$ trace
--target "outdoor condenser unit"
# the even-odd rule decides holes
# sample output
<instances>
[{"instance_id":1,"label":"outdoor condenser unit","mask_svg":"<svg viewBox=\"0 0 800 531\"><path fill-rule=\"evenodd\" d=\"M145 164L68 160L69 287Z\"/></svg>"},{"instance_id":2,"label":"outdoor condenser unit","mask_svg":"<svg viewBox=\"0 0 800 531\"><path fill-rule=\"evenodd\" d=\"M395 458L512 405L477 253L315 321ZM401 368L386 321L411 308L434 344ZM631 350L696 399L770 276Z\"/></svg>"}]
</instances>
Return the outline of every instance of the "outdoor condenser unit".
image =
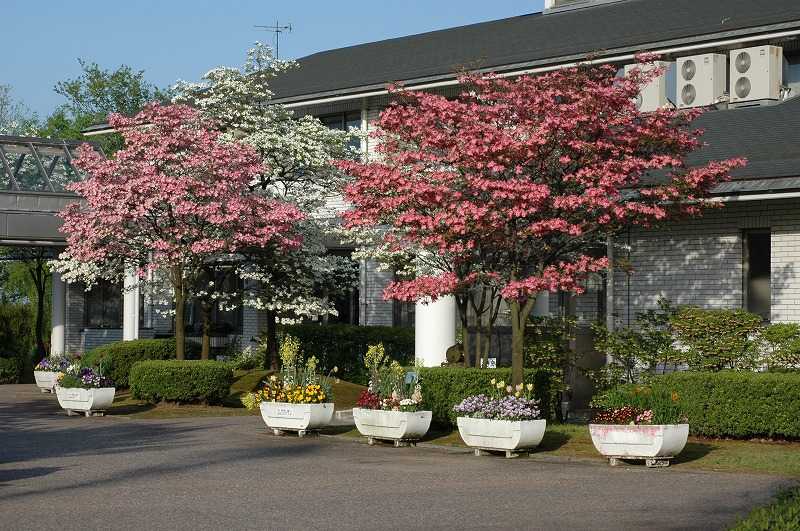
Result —
<instances>
[{"instance_id":1,"label":"outdoor condenser unit","mask_svg":"<svg viewBox=\"0 0 800 531\"><path fill-rule=\"evenodd\" d=\"M764 100L778 100L781 96L783 81L783 51L781 47L766 45L730 51L730 103L754 102Z\"/></svg>"},{"instance_id":2,"label":"outdoor condenser unit","mask_svg":"<svg viewBox=\"0 0 800 531\"><path fill-rule=\"evenodd\" d=\"M669 104L669 100L667 94L667 80L666 71L672 63L666 62L656 62L653 64L633 64L624 66L626 76L633 69L638 67L645 71L658 67L663 68L665 72L660 76L654 79L647 85L643 87L637 98L637 108L643 112L652 112Z\"/></svg>"},{"instance_id":3,"label":"outdoor condenser unit","mask_svg":"<svg viewBox=\"0 0 800 531\"><path fill-rule=\"evenodd\" d=\"M719 102L724 95L727 87L727 56L722 54L702 54L693 56L680 58L677 61L677 88L676 92L678 108L687 108L713 105Z\"/></svg>"}]
</instances>

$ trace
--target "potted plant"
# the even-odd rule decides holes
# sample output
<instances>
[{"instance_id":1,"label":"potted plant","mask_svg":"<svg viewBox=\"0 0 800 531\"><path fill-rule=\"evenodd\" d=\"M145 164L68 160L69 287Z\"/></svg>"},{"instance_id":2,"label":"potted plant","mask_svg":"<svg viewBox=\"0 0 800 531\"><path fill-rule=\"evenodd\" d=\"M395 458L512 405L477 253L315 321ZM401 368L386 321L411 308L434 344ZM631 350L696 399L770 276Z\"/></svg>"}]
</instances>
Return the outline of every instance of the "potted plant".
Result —
<instances>
[{"instance_id":1,"label":"potted plant","mask_svg":"<svg viewBox=\"0 0 800 531\"><path fill-rule=\"evenodd\" d=\"M52 355L42 359L35 367L34 369L35 383L42 393L53 393L56 383L56 379L59 373L65 371L70 364L70 359L68 355Z\"/></svg>"},{"instance_id":2,"label":"potted plant","mask_svg":"<svg viewBox=\"0 0 800 531\"><path fill-rule=\"evenodd\" d=\"M356 407L353 411L353 417L358 431L367 438L369 444L373 445L376 440L384 440L393 441L396 447L413 444L427 433L432 419L432 412L422 410L422 397L418 374L413 371L406 371L396 360L390 363L382 344L370 346L365 357L365 364L370 374L369 388L362 392Z\"/></svg>"},{"instance_id":3,"label":"potted plant","mask_svg":"<svg viewBox=\"0 0 800 531\"><path fill-rule=\"evenodd\" d=\"M507 458L516 457L521 450L531 450L540 444L546 430L546 420L540 418L541 414L538 401L533 398L533 384L520 384L515 387L507 386L505 382L491 379L492 388L489 394L481 394L467 397L452 409L457 415L457 423L460 435L466 445L475 449L475 455L483 455L488 451L504 451Z\"/></svg>"},{"instance_id":4,"label":"potted plant","mask_svg":"<svg viewBox=\"0 0 800 531\"><path fill-rule=\"evenodd\" d=\"M72 363L62 372L58 374L55 389L60 406L65 410L69 416L82 412L86 416L101 415L112 405L115 394L115 383L104 376L101 369L94 367L82 367L77 363Z\"/></svg>"},{"instance_id":5,"label":"potted plant","mask_svg":"<svg viewBox=\"0 0 800 531\"><path fill-rule=\"evenodd\" d=\"M619 465L621 460L644 460L648 467L666 467L684 448L687 442L689 431L689 425L680 405L680 398L677 392L656 391L646 386L623 386L607 393L596 400L594 405L602 408L595 413L589 428L594 446L601 454L609 459L609 463L613 466Z\"/></svg>"},{"instance_id":6,"label":"potted plant","mask_svg":"<svg viewBox=\"0 0 800 531\"><path fill-rule=\"evenodd\" d=\"M245 396L242 400L247 409L260 409L263 420L275 435L282 435L288 431L296 432L301 437L312 431L316 431L330 424L334 413L333 374L339 371L336 367L326 376L318 372L318 360L313 355L302 365L299 340L288 335L281 343L280 352L282 367L280 374L271 376L260 390Z\"/></svg>"}]
</instances>

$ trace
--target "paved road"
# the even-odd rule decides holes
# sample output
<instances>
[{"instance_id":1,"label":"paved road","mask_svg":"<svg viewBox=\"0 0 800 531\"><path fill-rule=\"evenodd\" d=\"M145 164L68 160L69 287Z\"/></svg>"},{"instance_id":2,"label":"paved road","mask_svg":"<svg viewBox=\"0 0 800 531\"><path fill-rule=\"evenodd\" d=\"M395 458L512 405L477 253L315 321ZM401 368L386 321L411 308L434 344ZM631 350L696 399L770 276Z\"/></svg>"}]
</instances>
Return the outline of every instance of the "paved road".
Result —
<instances>
[{"instance_id":1,"label":"paved road","mask_svg":"<svg viewBox=\"0 0 800 531\"><path fill-rule=\"evenodd\" d=\"M770 477L642 469L638 467L612 469L601 465L487 458L428 449L373 447L325 437L313 439L280 438L269 435L258 417L156 421L131 420L118 417L63 417L53 396L38 394L32 386L0 386L0 529L75 530L102 529L449 529L722 529L752 507L767 501L783 481Z\"/></svg>"}]
</instances>

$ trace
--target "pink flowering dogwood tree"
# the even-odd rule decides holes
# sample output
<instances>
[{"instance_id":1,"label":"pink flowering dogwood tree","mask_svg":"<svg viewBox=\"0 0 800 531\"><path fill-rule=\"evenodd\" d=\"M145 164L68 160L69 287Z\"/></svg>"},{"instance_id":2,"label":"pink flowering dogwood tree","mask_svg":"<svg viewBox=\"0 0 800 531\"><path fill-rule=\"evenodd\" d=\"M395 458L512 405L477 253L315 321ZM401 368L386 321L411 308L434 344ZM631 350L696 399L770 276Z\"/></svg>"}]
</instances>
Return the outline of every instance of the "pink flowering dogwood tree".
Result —
<instances>
[{"instance_id":1,"label":"pink flowering dogwood tree","mask_svg":"<svg viewBox=\"0 0 800 531\"><path fill-rule=\"evenodd\" d=\"M222 260L234 261L237 254L252 249L269 250L278 255L302 245L294 226L305 217L295 206L251 192L248 184L263 172L261 158L252 147L234 142L219 142L220 132L188 106L151 104L133 118L112 114L108 121L124 137L125 147L108 160L87 146L81 148L73 164L88 175L86 179L69 187L85 200L71 205L61 213L69 250L59 263L62 269L119 278L129 269L137 270L141 278L154 271L168 279L174 293L175 325L178 359L184 358L184 304L188 297L208 288L199 285L202 279L208 279L209 264ZM204 357L208 355L208 325L206 321L204 337Z\"/></svg>"},{"instance_id":2,"label":"pink flowering dogwood tree","mask_svg":"<svg viewBox=\"0 0 800 531\"><path fill-rule=\"evenodd\" d=\"M608 268L603 245L607 237L630 226L647 227L679 216L700 214L713 187L745 160L717 161L689 168L685 157L702 146L701 133L690 126L700 112L663 109L648 114L638 111L634 99L644 85L661 72L640 68L620 79L614 66L581 66L536 76L509 78L467 76L461 79L464 90L456 100L429 93L395 90L396 101L382 113L375 135L379 142L377 159L366 163L342 161L340 167L355 177L345 193L353 206L345 215L345 224L354 230L380 230L382 246L388 253L413 254L426 264L414 278L396 281L385 290L384 297L407 301L432 300L445 295L456 295L463 315L469 294L489 286L507 306L512 328L513 382L522 382L525 328L538 294L544 291L582 293L588 275Z\"/></svg>"}]
</instances>

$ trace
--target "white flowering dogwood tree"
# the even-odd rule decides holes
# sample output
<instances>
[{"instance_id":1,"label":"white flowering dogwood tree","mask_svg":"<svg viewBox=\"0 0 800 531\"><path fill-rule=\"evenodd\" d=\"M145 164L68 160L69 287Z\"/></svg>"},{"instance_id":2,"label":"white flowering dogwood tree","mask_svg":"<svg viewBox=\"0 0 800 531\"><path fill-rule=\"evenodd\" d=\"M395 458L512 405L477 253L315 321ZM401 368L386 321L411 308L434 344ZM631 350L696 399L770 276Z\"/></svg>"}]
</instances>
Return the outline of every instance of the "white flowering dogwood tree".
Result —
<instances>
[{"instance_id":1,"label":"white flowering dogwood tree","mask_svg":"<svg viewBox=\"0 0 800 531\"><path fill-rule=\"evenodd\" d=\"M299 225L303 245L278 258L255 248L243 251L239 276L251 280L242 298L244 304L266 312L268 359L273 369L277 364L276 324L281 320L322 317L337 312L329 298L354 286L357 280L357 266L351 259L327 254L326 242L334 239L337 212L327 207L332 199L340 196L346 180L344 174L332 164L334 160L353 157L349 144L355 132L330 129L313 116L297 116L285 106L273 103L270 81L283 72L299 66L294 62L275 59L269 47L258 43L248 53L243 67L219 67L208 72L200 83L179 82L174 88L176 102L188 104L216 123L228 141L238 141L251 146L261 157L264 170L250 182L255 193L292 204L307 216Z\"/></svg>"}]
</instances>

